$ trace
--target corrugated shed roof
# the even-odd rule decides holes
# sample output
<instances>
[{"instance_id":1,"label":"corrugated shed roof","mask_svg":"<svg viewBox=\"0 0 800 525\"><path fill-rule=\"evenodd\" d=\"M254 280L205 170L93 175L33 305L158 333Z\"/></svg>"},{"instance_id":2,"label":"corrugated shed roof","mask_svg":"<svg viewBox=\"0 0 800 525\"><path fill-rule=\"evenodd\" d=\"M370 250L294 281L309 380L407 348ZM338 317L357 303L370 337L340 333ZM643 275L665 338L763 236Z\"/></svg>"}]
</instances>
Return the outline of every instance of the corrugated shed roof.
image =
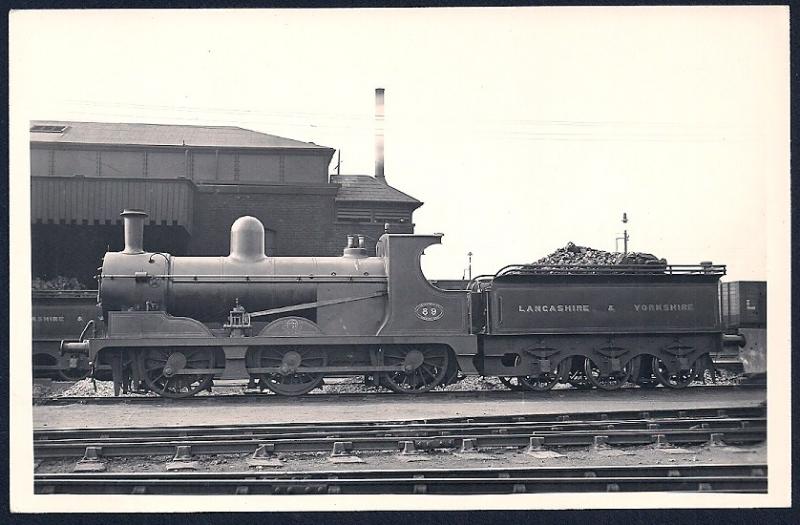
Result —
<instances>
[{"instance_id":1,"label":"corrugated shed roof","mask_svg":"<svg viewBox=\"0 0 800 525\"><path fill-rule=\"evenodd\" d=\"M205 126L128 123L110 123L63 121L31 121L31 126L67 126L63 133L43 132L30 132L31 142L48 143L61 143L160 146L185 146L247 148L282 148L324 150L333 150L327 147L232 126Z\"/></svg>"},{"instance_id":2,"label":"corrugated shed roof","mask_svg":"<svg viewBox=\"0 0 800 525\"><path fill-rule=\"evenodd\" d=\"M333 183L339 183L341 187L336 197L336 201L371 202L386 202L406 204L414 204L418 207L422 202L368 175L331 175L330 180Z\"/></svg>"}]
</instances>

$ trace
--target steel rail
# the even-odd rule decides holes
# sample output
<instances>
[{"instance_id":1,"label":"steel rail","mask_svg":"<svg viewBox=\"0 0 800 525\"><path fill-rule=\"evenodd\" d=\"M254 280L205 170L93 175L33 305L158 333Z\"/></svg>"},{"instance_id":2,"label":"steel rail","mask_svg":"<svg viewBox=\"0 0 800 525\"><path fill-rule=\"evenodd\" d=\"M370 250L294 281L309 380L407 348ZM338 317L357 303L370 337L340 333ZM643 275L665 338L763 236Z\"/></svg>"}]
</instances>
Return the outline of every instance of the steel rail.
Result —
<instances>
[{"instance_id":1,"label":"steel rail","mask_svg":"<svg viewBox=\"0 0 800 525\"><path fill-rule=\"evenodd\" d=\"M537 424L547 426L610 424L617 422L639 422L651 424L668 424L673 421L699 420L711 424L716 421L730 419L763 419L766 415L766 407L729 407L713 409L664 409L648 411L632 410L597 412L577 412L557 415L553 414L534 414L412 419L408 420L368 421L323 421L311 423L303 422L278 422L262 424L175 426L157 427L138 427L56 428L38 429L34 431L34 439L63 439L95 436L99 438L176 435L182 437L216 434L243 434L261 432L292 431L300 432L315 431L335 432L358 429L391 431L400 428L420 427L440 430L449 426L461 424L475 427L494 425Z\"/></svg>"},{"instance_id":2,"label":"steel rail","mask_svg":"<svg viewBox=\"0 0 800 525\"><path fill-rule=\"evenodd\" d=\"M767 491L767 466L762 464L605 466L460 469L431 469L269 472L193 472L49 474L35 474L33 491L38 494L346 494L492 494L570 492L648 492L655 491L763 493Z\"/></svg>"},{"instance_id":3,"label":"steel rail","mask_svg":"<svg viewBox=\"0 0 800 525\"><path fill-rule=\"evenodd\" d=\"M655 444L659 442L677 445L696 445L721 441L734 444L752 444L762 442L766 439L766 428L738 428L720 429L647 429L573 430L539 431L516 433L459 434L434 437L422 435L384 436L379 435L338 437L315 437L264 439L256 437L248 439L170 439L159 441L111 441L100 439L92 441L64 442L34 441L34 459L81 457L87 456L89 447L105 457L175 455L179 447L188 447L192 455L223 454L252 454L260 447L268 447L269 453L305 453L330 452L338 448L348 452L395 452L403 449L405 442L412 442L415 449L422 450L470 448L485 449L513 447L520 448L530 445L533 438L541 438L541 446L590 446L595 445L638 446Z\"/></svg>"},{"instance_id":4,"label":"steel rail","mask_svg":"<svg viewBox=\"0 0 800 525\"><path fill-rule=\"evenodd\" d=\"M355 424L321 428L314 426L294 428L233 428L221 429L210 427L206 430L188 432L179 427L170 427L158 429L129 429L98 431L81 431L61 432L35 431L33 443L64 444L81 443L88 446L100 440L104 443L127 442L143 442L157 440L208 440L212 439L253 440L296 439L318 437L329 437L340 438L377 436L386 437L438 437L455 434L466 435L480 435L488 433L529 433L550 431L627 430L690 430L699 428L712 431L739 428L765 431L767 424L765 417L757 418L717 419L699 418L683 419L617 420L605 420L590 422L494 423L411 424L371 426L367 424Z\"/></svg>"}]
</instances>

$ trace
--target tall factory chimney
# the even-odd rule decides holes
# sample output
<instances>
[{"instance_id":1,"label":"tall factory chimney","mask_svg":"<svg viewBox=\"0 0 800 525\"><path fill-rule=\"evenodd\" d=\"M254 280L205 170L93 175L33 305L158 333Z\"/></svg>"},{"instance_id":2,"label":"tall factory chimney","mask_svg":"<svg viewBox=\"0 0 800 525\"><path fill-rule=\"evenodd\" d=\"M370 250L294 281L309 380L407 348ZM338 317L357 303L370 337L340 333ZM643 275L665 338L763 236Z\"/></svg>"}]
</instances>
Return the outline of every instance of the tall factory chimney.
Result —
<instances>
[{"instance_id":1,"label":"tall factory chimney","mask_svg":"<svg viewBox=\"0 0 800 525\"><path fill-rule=\"evenodd\" d=\"M375 178L381 182L386 183L384 172L384 88L376 88L375 93L376 100L375 117Z\"/></svg>"}]
</instances>

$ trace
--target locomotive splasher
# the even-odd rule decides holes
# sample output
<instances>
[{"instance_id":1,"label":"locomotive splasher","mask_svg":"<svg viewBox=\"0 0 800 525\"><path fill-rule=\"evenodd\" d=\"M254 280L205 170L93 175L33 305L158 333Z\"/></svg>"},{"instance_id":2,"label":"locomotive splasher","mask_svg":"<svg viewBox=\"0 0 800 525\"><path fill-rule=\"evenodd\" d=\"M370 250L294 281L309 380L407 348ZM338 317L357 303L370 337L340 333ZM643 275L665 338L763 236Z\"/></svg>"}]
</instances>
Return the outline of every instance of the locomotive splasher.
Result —
<instances>
[{"instance_id":1,"label":"locomotive splasher","mask_svg":"<svg viewBox=\"0 0 800 525\"><path fill-rule=\"evenodd\" d=\"M99 293L105 321L99 333L81 342L62 342L62 351L87 355L95 377L114 380L115 390L150 390L167 397L185 397L209 388L214 378L249 379L279 394L303 394L320 385L325 376L365 375L366 382L400 392L423 392L470 374L500 376L509 386L546 391L559 382L615 390L630 380L645 386L686 387L710 364L709 354L720 351L723 339L717 287L726 267L709 263L697 265L556 266L516 265L499 270L495 275L477 278L466 290L443 290L430 285L419 268L423 249L441 241L441 235L383 235L376 244L376 257L367 257L363 238L350 237L341 257L267 257L264 252L264 227L256 218L242 217L232 225L230 255L222 257L180 257L144 251L142 236L145 212L130 209L122 213L125 221L125 249L105 255Z\"/></svg>"}]
</instances>

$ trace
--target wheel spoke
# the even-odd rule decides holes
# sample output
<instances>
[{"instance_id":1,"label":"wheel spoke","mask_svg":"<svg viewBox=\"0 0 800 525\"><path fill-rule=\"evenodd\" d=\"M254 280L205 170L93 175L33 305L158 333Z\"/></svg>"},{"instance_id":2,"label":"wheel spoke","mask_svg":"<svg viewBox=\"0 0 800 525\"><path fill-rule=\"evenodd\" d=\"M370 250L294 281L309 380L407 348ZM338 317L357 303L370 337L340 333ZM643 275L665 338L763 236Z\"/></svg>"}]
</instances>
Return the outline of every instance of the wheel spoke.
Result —
<instances>
[{"instance_id":1,"label":"wheel spoke","mask_svg":"<svg viewBox=\"0 0 800 525\"><path fill-rule=\"evenodd\" d=\"M185 361L183 371L190 371L194 368L212 368L214 365L213 350L205 347L195 348L182 347L177 349L152 348L141 352L138 357L144 372L144 381L150 390L164 397L177 398L189 397L208 387L213 379L213 374L184 374L167 377L163 372L172 354L181 353Z\"/></svg>"},{"instance_id":2,"label":"wheel spoke","mask_svg":"<svg viewBox=\"0 0 800 525\"><path fill-rule=\"evenodd\" d=\"M426 372L433 382L434 380L435 382L435 375L426 369L424 365L423 365L418 369L419 371L419 376L424 385L430 384L426 381L425 376Z\"/></svg>"},{"instance_id":3,"label":"wheel spoke","mask_svg":"<svg viewBox=\"0 0 800 525\"><path fill-rule=\"evenodd\" d=\"M318 348L288 347L254 347L249 350L248 361L248 366L253 366L269 368L280 368L285 364L290 367L325 367L327 363L327 354ZM284 374L278 373L260 374L252 376L258 378L261 386L281 395L299 395L307 393L322 384L324 373L320 372L291 372ZM291 352L295 356L287 361L287 355ZM296 357L300 357L299 364Z\"/></svg>"},{"instance_id":4,"label":"wheel spoke","mask_svg":"<svg viewBox=\"0 0 800 525\"><path fill-rule=\"evenodd\" d=\"M412 368L411 372L400 371L382 372L383 384L391 390L398 393L419 393L427 391L442 384L448 369L449 355L449 350L442 347L403 347L396 346L383 348L383 361L386 365L393 366L399 365Z\"/></svg>"}]
</instances>

